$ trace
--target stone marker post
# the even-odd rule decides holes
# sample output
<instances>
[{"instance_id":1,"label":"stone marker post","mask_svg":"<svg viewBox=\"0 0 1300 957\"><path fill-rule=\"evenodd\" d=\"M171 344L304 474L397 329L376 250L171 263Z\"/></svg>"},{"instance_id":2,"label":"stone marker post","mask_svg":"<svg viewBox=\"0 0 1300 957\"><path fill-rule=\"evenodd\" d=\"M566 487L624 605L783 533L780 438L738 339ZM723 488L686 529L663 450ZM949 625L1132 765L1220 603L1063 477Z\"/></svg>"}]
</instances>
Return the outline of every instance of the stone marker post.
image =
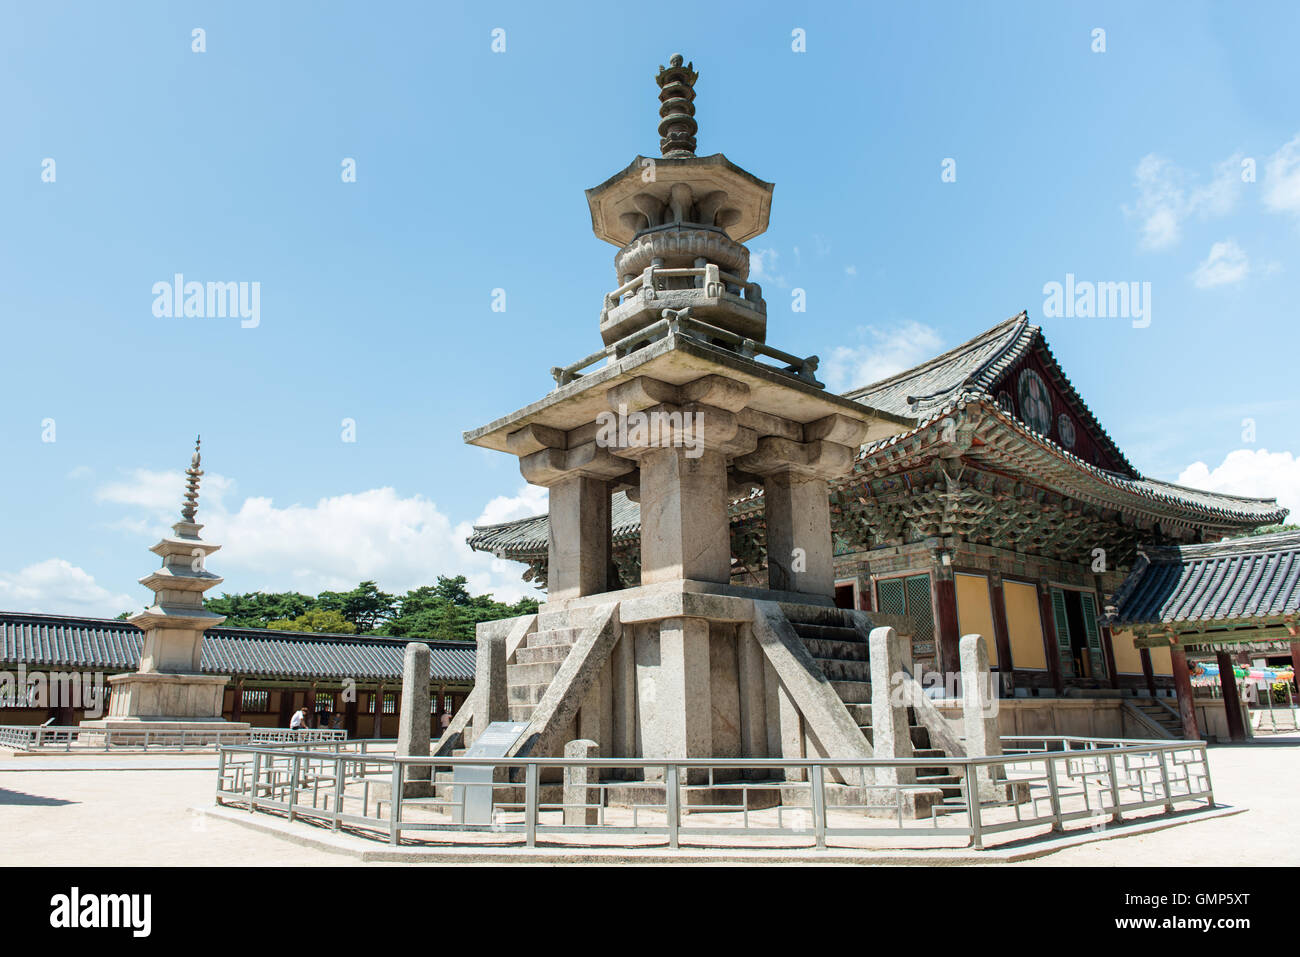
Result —
<instances>
[{"instance_id":1,"label":"stone marker post","mask_svg":"<svg viewBox=\"0 0 1300 957\"><path fill-rule=\"evenodd\" d=\"M396 752L398 756L428 757L430 753L431 720L430 715L430 647L422 642L407 643L405 649L398 738ZM406 767L403 797L427 796L432 793L430 765Z\"/></svg>"},{"instance_id":2,"label":"stone marker post","mask_svg":"<svg viewBox=\"0 0 1300 957\"><path fill-rule=\"evenodd\" d=\"M961 671L965 745L968 757L973 758L1001 755L1000 732L986 641L978 633L961 637L959 644ZM976 768L975 778L982 797L992 794L1006 777L1002 765L987 765Z\"/></svg>"},{"instance_id":3,"label":"stone marker post","mask_svg":"<svg viewBox=\"0 0 1300 957\"><path fill-rule=\"evenodd\" d=\"M597 782L597 769L589 767L565 767L564 772L563 801L564 807L564 825L569 826L590 826L598 823L599 808L591 805L600 804L601 790L594 786ZM579 739L567 742L564 751L564 758L591 759L600 756L597 742L587 739Z\"/></svg>"},{"instance_id":4,"label":"stone marker post","mask_svg":"<svg viewBox=\"0 0 1300 957\"><path fill-rule=\"evenodd\" d=\"M509 711L507 693L506 652L506 635L502 633L480 633L477 640L475 687L482 690L477 697L477 706L472 716L472 734L475 739L484 732L491 722L509 720ZM472 742L466 739L463 746L468 747Z\"/></svg>"},{"instance_id":5,"label":"stone marker post","mask_svg":"<svg viewBox=\"0 0 1300 957\"><path fill-rule=\"evenodd\" d=\"M897 758L910 759L913 754L907 705L896 692L903 660L900 638L894 628L879 627L871 630L869 637L869 650L872 692L872 738L874 757L881 759ZM916 780L915 767L876 768L876 781L882 784L913 784Z\"/></svg>"}]
</instances>

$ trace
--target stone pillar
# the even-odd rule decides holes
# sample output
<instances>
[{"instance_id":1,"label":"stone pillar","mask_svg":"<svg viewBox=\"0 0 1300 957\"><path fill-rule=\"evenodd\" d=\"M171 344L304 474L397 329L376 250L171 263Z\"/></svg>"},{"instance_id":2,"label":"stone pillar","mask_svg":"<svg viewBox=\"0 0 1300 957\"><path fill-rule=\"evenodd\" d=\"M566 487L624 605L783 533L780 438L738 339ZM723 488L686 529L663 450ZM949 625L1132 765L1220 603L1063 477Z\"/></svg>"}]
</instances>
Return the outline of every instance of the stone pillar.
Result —
<instances>
[{"instance_id":1,"label":"stone pillar","mask_svg":"<svg viewBox=\"0 0 1300 957\"><path fill-rule=\"evenodd\" d=\"M597 770L589 767L565 767L564 772L563 797L563 823L567 826L595 826L599 820L599 808L594 805L600 804L601 790L594 786L597 782ZM564 758L591 759L598 757L599 746L595 741L579 739L567 742L564 749Z\"/></svg>"},{"instance_id":2,"label":"stone pillar","mask_svg":"<svg viewBox=\"0 0 1300 957\"><path fill-rule=\"evenodd\" d=\"M666 757L708 758L712 756L712 712L710 670L709 621L697 618L664 619L660 627L660 657L661 679L657 693L656 719L662 729L660 739ZM707 771L700 770L687 774L688 784L707 780Z\"/></svg>"},{"instance_id":3,"label":"stone pillar","mask_svg":"<svg viewBox=\"0 0 1300 957\"><path fill-rule=\"evenodd\" d=\"M374 695L375 705L372 733L372 738L377 739L382 738L382 722L384 706L385 690L385 685L380 683Z\"/></svg>"},{"instance_id":4,"label":"stone pillar","mask_svg":"<svg viewBox=\"0 0 1300 957\"><path fill-rule=\"evenodd\" d=\"M601 593L607 590L610 559L610 491L608 482L577 473L553 483L549 489L548 599L557 600Z\"/></svg>"},{"instance_id":5,"label":"stone pillar","mask_svg":"<svg viewBox=\"0 0 1300 957\"><path fill-rule=\"evenodd\" d=\"M506 663L506 635L502 633L485 632L478 634L476 661L475 687L481 689L472 718L472 735L475 739L484 732L491 722L508 720L509 714ZM465 747L472 741L466 740Z\"/></svg>"},{"instance_id":6,"label":"stone pillar","mask_svg":"<svg viewBox=\"0 0 1300 957\"><path fill-rule=\"evenodd\" d=\"M624 626L622 633L611 654L611 678L613 685L613 737L611 755L617 757L637 757L636 736L636 724L637 720L635 650L635 626Z\"/></svg>"},{"instance_id":7,"label":"stone pillar","mask_svg":"<svg viewBox=\"0 0 1300 957\"><path fill-rule=\"evenodd\" d=\"M1196 716L1193 693L1185 654L1181 646L1173 644L1170 649L1173 676L1178 702L1178 708L1183 728L1184 738L1188 740L1196 740L1201 737Z\"/></svg>"},{"instance_id":8,"label":"stone pillar","mask_svg":"<svg viewBox=\"0 0 1300 957\"><path fill-rule=\"evenodd\" d=\"M430 751L430 668L431 652L429 646L422 642L410 642L405 647L398 737L396 752L398 756L428 757ZM417 766L406 768L405 796L427 796L431 791L431 766Z\"/></svg>"},{"instance_id":9,"label":"stone pillar","mask_svg":"<svg viewBox=\"0 0 1300 957\"><path fill-rule=\"evenodd\" d=\"M1239 696L1235 676L1233 659L1227 650L1217 650L1216 657L1220 672L1220 681L1224 704L1225 714L1229 731L1229 739L1233 741L1242 741L1247 740L1243 708Z\"/></svg>"},{"instance_id":10,"label":"stone pillar","mask_svg":"<svg viewBox=\"0 0 1300 957\"><path fill-rule=\"evenodd\" d=\"M880 627L871 630L869 637L869 652L872 692L872 741L874 756L880 759L911 758L913 754L907 705L896 695L903 664L901 641L894 628ZM875 768L875 779L882 784L911 784L916 782L915 768L910 767L900 768Z\"/></svg>"},{"instance_id":11,"label":"stone pillar","mask_svg":"<svg viewBox=\"0 0 1300 957\"><path fill-rule=\"evenodd\" d=\"M827 482L823 479L797 475L788 470L767 475L764 479L764 502L767 543L769 587L773 589L834 597L833 551Z\"/></svg>"},{"instance_id":12,"label":"stone pillar","mask_svg":"<svg viewBox=\"0 0 1300 957\"><path fill-rule=\"evenodd\" d=\"M640 475L641 539L641 584L680 579L726 583L730 581L730 530L727 512L727 482L725 457L719 452L711 450L670 447L649 450L642 454Z\"/></svg>"},{"instance_id":13,"label":"stone pillar","mask_svg":"<svg viewBox=\"0 0 1300 957\"><path fill-rule=\"evenodd\" d=\"M1001 755L1000 731L997 714L996 694L993 689L987 646L983 637L976 633L960 638L960 651L962 674L964 738L968 757L975 758ZM982 796L988 796L994 789L995 783L1005 778L1004 768L998 764L975 768L975 779Z\"/></svg>"},{"instance_id":14,"label":"stone pillar","mask_svg":"<svg viewBox=\"0 0 1300 957\"><path fill-rule=\"evenodd\" d=\"M739 686L741 755L745 757L761 758L769 756L766 723L766 694L764 684L765 657L754 636L750 625L743 623L737 627L737 655Z\"/></svg>"}]
</instances>

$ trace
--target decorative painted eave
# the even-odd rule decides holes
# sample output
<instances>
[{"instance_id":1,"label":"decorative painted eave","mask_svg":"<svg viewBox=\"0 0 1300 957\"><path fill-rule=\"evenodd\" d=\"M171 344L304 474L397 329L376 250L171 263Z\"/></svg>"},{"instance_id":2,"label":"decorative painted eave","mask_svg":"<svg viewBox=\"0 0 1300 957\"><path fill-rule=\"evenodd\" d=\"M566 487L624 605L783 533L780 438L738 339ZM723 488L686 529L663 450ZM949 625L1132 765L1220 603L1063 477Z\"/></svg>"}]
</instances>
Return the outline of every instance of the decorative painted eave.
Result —
<instances>
[{"instance_id":1,"label":"decorative painted eave","mask_svg":"<svg viewBox=\"0 0 1300 957\"><path fill-rule=\"evenodd\" d=\"M1160 510L1172 518L1195 523L1206 520L1248 528L1280 523L1289 512L1273 499L1259 499L1191 489L1139 476L1133 478L1093 466L1004 411L988 394L966 393L942 408L932 411L915 429L864 447L855 468L855 479L865 472L889 469L895 457L890 451L902 446L911 457L918 457L950 443L944 441L945 419L953 419L953 428L958 428L956 417L976 417L996 423L999 430L1015 440L1022 455L1019 469L1031 481L1114 508L1131 511ZM977 459L981 454L979 446L974 446L965 453ZM851 483L846 479L840 487Z\"/></svg>"}]
</instances>

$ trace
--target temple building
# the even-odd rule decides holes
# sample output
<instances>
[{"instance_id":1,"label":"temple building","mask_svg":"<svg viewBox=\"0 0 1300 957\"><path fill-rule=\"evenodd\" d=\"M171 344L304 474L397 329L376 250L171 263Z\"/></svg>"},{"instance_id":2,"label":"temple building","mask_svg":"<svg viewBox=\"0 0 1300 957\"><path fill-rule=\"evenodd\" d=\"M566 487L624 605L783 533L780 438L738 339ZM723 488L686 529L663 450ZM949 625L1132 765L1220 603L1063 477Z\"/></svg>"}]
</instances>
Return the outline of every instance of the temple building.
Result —
<instances>
[{"instance_id":1,"label":"temple building","mask_svg":"<svg viewBox=\"0 0 1300 957\"><path fill-rule=\"evenodd\" d=\"M868 414L904 424L896 434L861 444L850 474L829 479L836 605L905 616L913 626L913 655L926 671L956 673L958 636L972 632L990 636L990 655L1006 697L1096 696L1121 690L1165 696L1173 691L1173 667L1167 645L1135 643L1131 629L1108 625L1103 611L1143 546L1164 547L1211 542L1282 521L1288 512L1272 499L1248 498L1182 487L1145 477L1132 465L1091 412L1053 354L1041 330L1022 313L913 368L844 394ZM767 576L766 490L754 485L729 502L732 583L763 584ZM550 523L546 515L473 529L471 547L525 563L524 579L547 585ZM641 507L620 490L610 499L610 553L623 588L639 582Z\"/></svg>"}]
</instances>

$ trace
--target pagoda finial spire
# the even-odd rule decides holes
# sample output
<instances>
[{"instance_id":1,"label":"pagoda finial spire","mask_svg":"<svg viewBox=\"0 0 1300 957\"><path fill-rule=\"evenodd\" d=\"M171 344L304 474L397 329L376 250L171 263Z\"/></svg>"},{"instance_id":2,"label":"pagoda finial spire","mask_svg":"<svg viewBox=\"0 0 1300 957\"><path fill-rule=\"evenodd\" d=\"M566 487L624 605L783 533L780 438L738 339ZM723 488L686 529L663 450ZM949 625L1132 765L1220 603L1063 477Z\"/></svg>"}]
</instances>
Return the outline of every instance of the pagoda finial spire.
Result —
<instances>
[{"instance_id":1,"label":"pagoda finial spire","mask_svg":"<svg viewBox=\"0 0 1300 957\"><path fill-rule=\"evenodd\" d=\"M201 459L200 448L201 436L196 436L196 444L190 466L186 471L187 479L187 488L184 496L185 500L182 506L181 513L185 522L194 523L198 503L200 478L203 473L200 467Z\"/></svg>"},{"instance_id":2,"label":"pagoda finial spire","mask_svg":"<svg viewBox=\"0 0 1300 957\"><path fill-rule=\"evenodd\" d=\"M694 85L698 77L691 63L684 64L683 55L674 53L671 57L668 69L661 65L656 81L660 88L660 121L658 129L660 137L662 155L667 158L682 158L695 156L697 124L694 118L695 109L693 103L695 96Z\"/></svg>"}]
</instances>

